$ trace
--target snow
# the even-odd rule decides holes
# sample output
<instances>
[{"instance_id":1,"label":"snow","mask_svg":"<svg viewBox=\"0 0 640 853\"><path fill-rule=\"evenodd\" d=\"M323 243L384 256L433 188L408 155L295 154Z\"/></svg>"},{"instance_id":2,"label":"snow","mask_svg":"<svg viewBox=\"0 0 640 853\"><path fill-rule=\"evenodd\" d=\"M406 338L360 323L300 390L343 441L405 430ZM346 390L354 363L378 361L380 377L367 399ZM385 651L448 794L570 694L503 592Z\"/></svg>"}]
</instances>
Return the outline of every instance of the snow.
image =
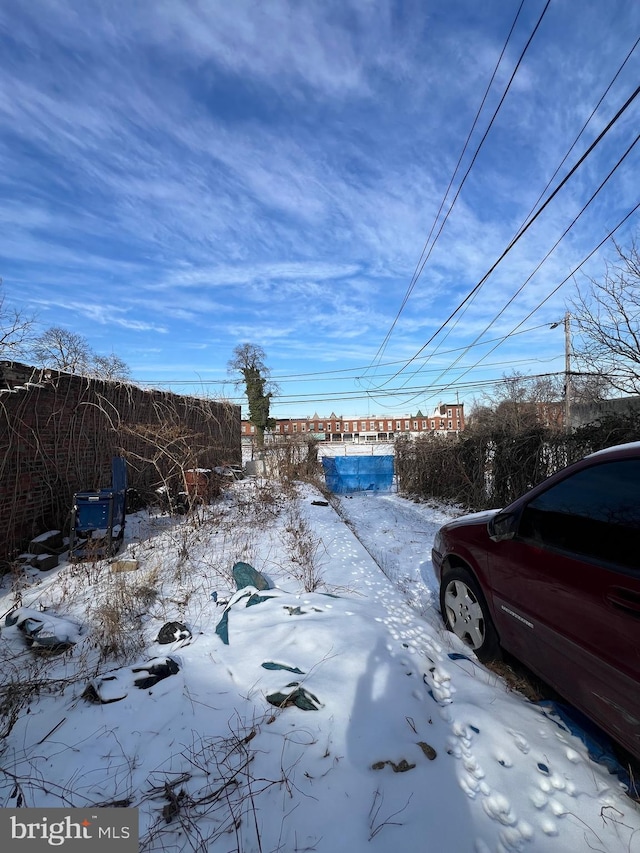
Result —
<instances>
[{"instance_id":1,"label":"snow","mask_svg":"<svg viewBox=\"0 0 640 853\"><path fill-rule=\"evenodd\" d=\"M0 615L22 606L22 615L48 620L46 628L76 642L71 652L36 659L15 625L1 629L0 656L5 677L50 679L50 688L35 691L15 719L2 747L0 785L3 807L128 804L139 808L141 850L278 851L432 851L436 853L640 851L640 811L616 776L591 760L582 741L511 688L442 627L429 551L439 525L457 515L452 509L413 503L393 494L357 494L336 499L336 507L312 504L323 497L309 485L298 485L294 491L251 479L233 483L218 502L190 517L172 518L140 512L127 518L124 547L116 559L137 559L140 569L124 574L111 574L107 563L68 564L44 573L26 567L24 578L6 578L0 596ZM138 627L120 639L127 658L118 660L108 650L107 618L118 601ZM234 591L230 571L236 561L248 562L269 579L272 589ZM159 629L169 620L184 622L193 634L169 644L156 643ZM139 669L168 661L175 672L141 689ZM266 697L279 693L293 697L303 690L313 710L273 706ZM226 609L227 603L228 646L215 631ZM102 691L103 705L82 695L90 684ZM250 592L262 600L247 607Z\"/></svg>"}]
</instances>

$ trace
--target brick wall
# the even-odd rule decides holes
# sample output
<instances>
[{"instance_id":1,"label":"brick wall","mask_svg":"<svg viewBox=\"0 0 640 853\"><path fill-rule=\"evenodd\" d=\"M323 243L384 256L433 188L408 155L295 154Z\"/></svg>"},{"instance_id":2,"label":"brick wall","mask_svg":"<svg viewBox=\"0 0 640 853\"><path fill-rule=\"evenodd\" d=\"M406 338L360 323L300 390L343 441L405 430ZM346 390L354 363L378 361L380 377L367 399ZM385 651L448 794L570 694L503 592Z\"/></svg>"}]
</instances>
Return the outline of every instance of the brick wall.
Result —
<instances>
[{"instance_id":1,"label":"brick wall","mask_svg":"<svg viewBox=\"0 0 640 853\"><path fill-rule=\"evenodd\" d=\"M9 362L0 363L0 560L9 560L36 535L51 528L64 529L68 522L74 491L98 488L110 485L112 456L120 454L127 458L129 485L148 494L166 478L180 487L180 469L186 467L211 468L219 464L241 464L240 407L223 402L181 396L165 392L144 390L129 384L70 375Z\"/></svg>"}]
</instances>

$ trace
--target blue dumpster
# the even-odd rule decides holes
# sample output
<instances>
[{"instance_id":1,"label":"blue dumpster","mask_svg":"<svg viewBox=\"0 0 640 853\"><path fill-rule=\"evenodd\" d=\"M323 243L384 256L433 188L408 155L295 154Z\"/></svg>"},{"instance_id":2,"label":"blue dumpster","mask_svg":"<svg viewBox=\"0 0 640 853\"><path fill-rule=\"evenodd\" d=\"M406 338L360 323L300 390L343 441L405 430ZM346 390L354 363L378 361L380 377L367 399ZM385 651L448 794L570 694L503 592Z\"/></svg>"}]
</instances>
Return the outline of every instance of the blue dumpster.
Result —
<instances>
[{"instance_id":1,"label":"blue dumpster","mask_svg":"<svg viewBox=\"0 0 640 853\"><path fill-rule=\"evenodd\" d=\"M322 462L327 486L333 493L342 494L358 491L390 491L393 483L394 459L392 455L374 456L323 457Z\"/></svg>"}]
</instances>

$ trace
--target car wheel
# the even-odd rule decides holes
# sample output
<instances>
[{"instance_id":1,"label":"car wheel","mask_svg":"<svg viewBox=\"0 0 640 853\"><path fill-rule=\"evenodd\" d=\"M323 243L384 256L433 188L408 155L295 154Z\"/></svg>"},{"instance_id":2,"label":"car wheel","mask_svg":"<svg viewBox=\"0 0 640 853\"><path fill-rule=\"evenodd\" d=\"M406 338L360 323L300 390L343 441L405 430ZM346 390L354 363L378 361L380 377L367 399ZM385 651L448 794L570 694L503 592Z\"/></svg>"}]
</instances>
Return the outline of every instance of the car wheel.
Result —
<instances>
[{"instance_id":1,"label":"car wheel","mask_svg":"<svg viewBox=\"0 0 640 853\"><path fill-rule=\"evenodd\" d=\"M446 627L472 649L480 660L485 661L499 659L501 655L498 635L490 615L485 598L477 582L471 573L462 567L449 567L443 573L440 588L440 604L442 616Z\"/></svg>"}]
</instances>

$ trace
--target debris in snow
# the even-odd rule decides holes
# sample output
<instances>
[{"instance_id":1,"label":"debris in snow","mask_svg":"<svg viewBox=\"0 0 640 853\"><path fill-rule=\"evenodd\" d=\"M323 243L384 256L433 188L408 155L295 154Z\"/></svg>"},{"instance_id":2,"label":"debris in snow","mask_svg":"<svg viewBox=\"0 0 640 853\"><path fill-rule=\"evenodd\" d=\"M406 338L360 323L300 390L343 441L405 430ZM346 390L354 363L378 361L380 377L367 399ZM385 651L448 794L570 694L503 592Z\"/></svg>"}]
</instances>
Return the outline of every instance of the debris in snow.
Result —
<instances>
[{"instance_id":1,"label":"debris in snow","mask_svg":"<svg viewBox=\"0 0 640 853\"><path fill-rule=\"evenodd\" d=\"M192 639L192 633L187 626L180 622L174 621L164 623L158 634L156 642L163 644L167 644L182 641L188 641Z\"/></svg>"},{"instance_id":2,"label":"debris in snow","mask_svg":"<svg viewBox=\"0 0 640 853\"><path fill-rule=\"evenodd\" d=\"M253 587L260 591L270 589L272 586L264 575L255 569L250 564L243 562L238 562L233 565L232 573L238 590L248 587Z\"/></svg>"},{"instance_id":3,"label":"debris in snow","mask_svg":"<svg viewBox=\"0 0 640 853\"><path fill-rule=\"evenodd\" d=\"M266 669L271 670L285 670L293 673L298 674L304 675L305 673L297 667L293 667L269 661L270 662L263 662L261 666Z\"/></svg>"},{"instance_id":4,"label":"debris in snow","mask_svg":"<svg viewBox=\"0 0 640 853\"><path fill-rule=\"evenodd\" d=\"M290 692L286 693L276 692L266 696L267 701L276 707L283 708L294 705L304 711L318 710L322 705L317 697L308 691L297 682L292 682L286 685L287 688L293 688Z\"/></svg>"},{"instance_id":5,"label":"debris in snow","mask_svg":"<svg viewBox=\"0 0 640 853\"><path fill-rule=\"evenodd\" d=\"M81 627L70 621L52 614L47 613L23 607L12 611L6 616L3 633L7 633L7 628L15 628L21 632L28 645L35 651L46 651L52 653L59 653L67 650L79 640L81 635Z\"/></svg>"},{"instance_id":6,"label":"debris in snow","mask_svg":"<svg viewBox=\"0 0 640 853\"><path fill-rule=\"evenodd\" d=\"M139 564L137 560L133 559L120 559L112 562L110 566L112 572L123 572L134 571L138 569Z\"/></svg>"},{"instance_id":7,"label":"debris in snow","mask_svg":"<svg viewBox=\"0 0 640 853\"><path fill-rule=\"evenodd\" d=\"M59 562L58 556L54 554L41 553L34 556L31 561L31 565L41 571L48 571L58 566Z\"/></svg>"},{"instance_id":8,"label":"debris in snow","mask_svg":"<svg viewBox=\"0 0 640 853\"><path fill-rule=\"evenodd\" d=\"M419 741L417 744L421 749L426 758L430 760L434 760L437 756L437 752L432 746L427 743L423 741Z\"/></svg>"},{"instance_id":9,"label":"debris in snow","mask_svg":"<svg viewBox=\"0 0 640 853\"><path fill-rule=\"evenodd\" d=\"M29 553L34 555L41 554L49 554L53 552L59 552L63 545L63 538L60 530L50 530L34 538L29 545Z\"/></svg>"},{"instance_id":10,"label":"debris in snow","mask_svg":"<svg viewBox=\"0 0 640 853\"><path fill-rule=\"evenodd\" d=\"M276 595L280 594L279 591L273 590L273 595L265 596L259 595L256 587L249 586L240 589L233 595L226 607L221 618L216 627L215 632L222 640L225 645L229 645L228 626L228 617L230 609L240 601L246 598L245 607L248 607L265 602ZM245 566L248 564L235 564Z\"/></svg>"},{"instance_id":11,"label":"debris in snow","mask_svg":"<svg viewBox=\"0 0 640 853\"><path fill-rule=\"evenodd\" d=\"M134 687L141 689L148 689L170 676L178 673L180 668L175 660L170 657L152 659L144 664L132 667L114 670L90 682L82 693L82 697L91 703L107 704L121 700L127 697L130 690Z\"/></svg>"},{"instance_id":12,"label":"debris in snow","mask_svg":"<svg viewBox=\"0 0 640 853\"><path fill-rule=\"evenodd\" d=\"M390 760L380 761L377 762L372 765L372 769L377 770L382 770L386 765L390 765L394 773L406 772L416 767L416 764L410 764L406 759L402 759L397 763Z\"/></svg>"}]
</instances>

